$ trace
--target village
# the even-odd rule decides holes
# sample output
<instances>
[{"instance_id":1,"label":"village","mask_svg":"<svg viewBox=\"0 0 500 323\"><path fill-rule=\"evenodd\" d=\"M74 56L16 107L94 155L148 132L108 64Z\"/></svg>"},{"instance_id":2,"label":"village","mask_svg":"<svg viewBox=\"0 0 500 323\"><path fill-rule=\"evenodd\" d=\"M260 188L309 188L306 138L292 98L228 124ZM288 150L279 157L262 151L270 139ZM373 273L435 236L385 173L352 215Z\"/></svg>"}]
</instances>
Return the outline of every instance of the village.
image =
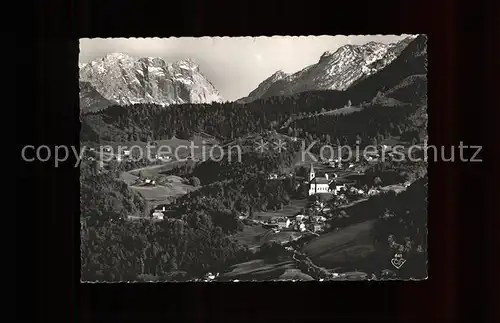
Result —
<instances>
[{"instance_id":1,"label":"village","mask_svg":"<svg viewBox=\"0 0 500 323\"><path fill-rule=\"evenodd\" d=\"M349 217L349 207L367 200L370 197L389 190L402 191L412 183L406 182L384 186L380 177L369 183L361 180L369 170L380 162L380 157L383 156L385 161L391 161L394 156L391 146L380 145L377 151L368 153L364 156L345 161L340 157L295 164L293 168L281 173L266 173L267 180L282 180L293 178L296 184L296 190L305 192L301 198L292 199L291 206L286 206L281 210L248 214L241 213L237 219L246 227L241 234L235 236L242 244L251 239L250 246L254 248L265 241L275 241L283 245L309 235L319 236L323 233L339 229L335 226L336 220ZM106 159L119 164L132 164L134 168L121 173L122 179L127 175L127 185L139 192L150 202L152 207L146 217L129 217L128 220L148 219L153 222L178 220L170 205L169 200L196 188L197 184L190 183L187 179L172 175L168 176L161 175L160 171L151 171L166 165L182 163L181 161L173 160L172 156L166 154L158 155L155 150L151 150L147 164L139 168L135 168L137 164L133 162L132 151L127 149L118 154L113 155L111 149L105 148L103 154ZM95 148L90 148L86 155L87 160L98 159L100 154L96 153ZM171 195L162 202L159 195ZM192 155L188 153L184 157L186 161Z\"/></svg>"},{"instance_id":2,"label":"village","mask_svg":"<svg viewBox=\"0 0 500 323\"><path fill-rule=\"evenodd\" d=\"M379 151L368 154L357 162L342 162L342 158L324 160L309 164L306 174L300 174L304 169L304 165L296 167L294 171L280 174L272 173L267 176L269 180L283 180L287 178L295 177L300 180L296 190L305 189L308 195L302 200L295 200L291 202L301 206L297 212L291 212L287 209L276 212L250 214L241 214L238 219L248 226L259 226L266 230L271 235L276 235L276 241L284 244L292 240L297 239L306 234L318 235L322 232L331 228L332 219L348 217L348 208L357 203L365 201L370 197L389 190L402 191L412 183L406 182L395 185L382 186L378 177L372 185L363 184L355 178L363 176L368 169L380 161L376 160L384 153L385 160L390 161L393 156L392 147L380 144ZM151 219L157 221L169 219L169 210L168 205L162 205L150 212ZM156 185L155 181L147 178L139 179L143 185Z\"/></svg>"},{"instance_id":3,"label":"village","mask_svg":"<svg viewBox=\"0 0 500 323\"><path fill-rule=\"evenodd\" d=\"M314 46L308 42L307 65L300 50L293 50L294 38L286 39L290 74L282 71L283 60L267 55L248 61L248 47L230 45L235 51L222 50L214 62L203 49L198 53L191 38L189 46L169 46L169 53L149 52L168 39L142 39L141 53L134 53L121 41L102 42L96 47L81 39L79 63L80 123L79 151L73 150L80 172L81 281L152 281L316 281L426 277L427 129L427 39L426 35L374 36L371 40L346 35L327 45L326 38ZM263 54L262 48L278 53L284 43L280 41L253 48L250 52ZM244 73L227 73L236 67L248 68ZM401 271L392 261L407 263ZM255 47L258 41L245 37ZM424 158L406 158L416 153Z\"/></svg>"},{"instance_id":4,"label":"village","mask_svg":"<svg viewBox=\"0 0 500 323\"><path fill-rule=\"evenodd\" d=\"M236 242L247 247L253 252L257 252L261 247L270 243L277 243L287 250L290 258L288 266L296 266L301 273L317 272L312 276L338 280L365 279L367 275L354 269L338 269L311 262L308 257L329 247L340 243L334 239L354 239L358 235L362 236L370 227L370 221L358 224L354 221L348 229L341 223L351 223L350 213L357 213L350 208L367 201L373 196L390 191L398 193L410 186L411 182L407 180L398 182L386 176L386 171L376 171L382 163L392 164L394 156L392 146L380 145L377 151L366 154L360 158L333 158L299 162L281 171L261 174L269 181L293 181L297 194L291 194L290 204L277 209L261 210L253 212L237 212L240 229L229 236ZM148 212L142 216L127 216L128 221L148 220L152 223L166 221L170 222L185 221L173 207L173 200L201 187L204 183L192 183L192 179L164 173L164 169L171 169L173 164L181 164L195 161L183 156L184 160L175 160L169 155L162 155L152 152L145 164L134 161L129 150L124 150L121 154L113 158L107 157L106 167L100 167L101 171L110 171L109 164L133 166L117 173L126 182L129 187L143 195L150 207ZM207 281L239 281L230 274L216 272L207 274L200 280ZM372 248L361 241L355 241L355 248ZM101 154L96 154L94 149L90 149L87 157L98 159ZM111 149L103 153L111 154ZM245 268L246 264L242 263L240 267ZM263 263L261 268L268 268Z\"/></svg>"}]
</instances>

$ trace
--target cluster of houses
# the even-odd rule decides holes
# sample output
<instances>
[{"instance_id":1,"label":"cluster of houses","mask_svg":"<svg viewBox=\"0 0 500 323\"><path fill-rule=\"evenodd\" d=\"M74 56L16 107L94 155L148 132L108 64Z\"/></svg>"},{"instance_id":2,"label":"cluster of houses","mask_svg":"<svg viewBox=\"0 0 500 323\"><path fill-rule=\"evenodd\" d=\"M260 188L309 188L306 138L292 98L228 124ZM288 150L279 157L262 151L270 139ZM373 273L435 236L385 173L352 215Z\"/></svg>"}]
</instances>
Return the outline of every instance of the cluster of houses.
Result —
<instances>
[{"instance_id":1,"label":"cluster of houses","mask_svg":"<svg viewBox=\"0 0 500 323\"><path fill-rule=\"evenodd\" d=\"M204 280L207 281L212 281L218 277L219 275L219 273L213 273L209 272L204 275Z\"/></svg>"},{"instance_id":2,"label":"cluster of houses","mask_svg":"<svg viewBox=\"0 0 500 323\"><path fill-rule=\"evenodd\" d=\"M120 162L125 160L131 157L133 155L132 154L131 150L126 149L128 150L119 150L118 154L113 155L112 159L117 161ZM150 160L158 160L162 161L167 162L172 160L172 157L168 155L163 154L161 155L157 155L159 154L153 152L149 152L149 156L144 156L144 158L146 158ZM107 147L106 147L102 150L106 153L111 154L112 152L111 148ZM91 150L95 150L93 147Z\"/></svg>"},{"instance_id":3,"label":"cluster of houses","mask_svg":"<svg viewBox=\"0 0 500 323\"><path fill-rule=\"evenodd\" d=\"M152 218L156 220L164 220L165 215L163 213L167 211L165 206L161 207L163 208L155 209L152 214Z\"/></svg>"},{"instance_id":4,"label":"cluster of houses","mask_svg":"<svg viewBox=\"0 0 500 323\"><path fill-rule=\"evenodd\" d=\"M299 214L291 218L284 217L272 220L267 224L270 226L277 232L284 229L293 230L299 232L311 231L314 232L319 232L324 230L326 218L323 216L308 216Z\"/></svg>"},{"instance_id":5,"label":"cluster of houses","mask_svg":"<svg viewBox=\"0 0 500 323\"><path fill-rule=\"evenodd\" d=\"M268 179L271 180L286 179L288 177L293 177L294 175L293 173L283 174L279 174L279 175L275 173L272 173L268 175Z\"/></svg>"},{"instance_id":6,"label":"cluster of houses","mask_svg":"<svg viewBox=\"0 0 500 323\"><path fill-rule=\"evenodd\" d=\"M342 158L333 159L331 158L323 161L323 165L324 165L328 166L332 168L345 169L353 170L355 169L355 165L352 163L342 163Z\"/></svg>"},{"instance_id":7,"label":"cluster of houses","mask_svg":"<svg viewBox=\"0 0 500 323\"><path fill-rule=\"evenodd\" d=\"M277 232L284 229L293 230L299 232L311 231L312 232L319 232L324 230L327 219L324 215L305 215L300 213L290 217L281 217L273 219L267 222L267 226L271 227ZM323 210L328 211L329 209L320 202L316 202L313 207L317 210Z\"/></svg>"},{"instance_id":8,"label":"cluster of houses","mask_svg":"<svg viewBox=\"0 0 500 323\"><path fill-rule=\"evenodd\" d=\"M365 154L365 158L367 161L371 161L378 160L382 155L384 159L385 160L389 161L392 160L395 156L394 149L395 148L387 145L379 145L377 151L366 151ZM402 152L401 150L400 155Z\"/></svg>"},{"instance_id":9,"label":"cluster of houses","mask_svg":"<svg viewBox=\"0 0 500 323\"><path fill-rule=\"evenodd\" d=\"M311 212L305 212L306 214L300 213L290 217L281 217L270 220L265 224L269 227L273 228L275 232L279 232L281 230L293 230L299 232L309 231L315 233L321 232L325 229L327 220L330 215L331 208L323 202L316 200L308 208ZM338 206L349 203L345 193L364 195L375 195L379 193L379 191L375 189L371 189L367 192L364 191L353 186L347 187L343 184L341 189L339 188L339 194L336 194L335 201L335 205Z\"/></svg>"}]
</instances>

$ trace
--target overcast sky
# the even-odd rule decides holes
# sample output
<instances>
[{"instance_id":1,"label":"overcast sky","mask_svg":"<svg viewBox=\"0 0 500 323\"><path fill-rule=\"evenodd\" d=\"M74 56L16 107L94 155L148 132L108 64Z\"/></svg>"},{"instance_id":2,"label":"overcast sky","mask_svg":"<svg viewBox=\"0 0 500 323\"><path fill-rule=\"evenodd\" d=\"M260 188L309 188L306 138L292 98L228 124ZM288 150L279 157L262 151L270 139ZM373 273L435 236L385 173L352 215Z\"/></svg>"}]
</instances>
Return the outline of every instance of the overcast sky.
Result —
<instances>
[{"instance_id":1,"label":"overcast sky","mask_svg":"<svg viewBox=\"0 0 500 323\"><path fill-rule=\"evenodd\" d=\"M136 57L160 57L169 62L190 58L200 66L200 70L214 85L225 100L231 101L246 96L264 80L278 70L282 70L287 73L292 73L300 70L309 65L317 63L321 55L326 51L334 51L345 44L363 44L370 41L389 43L397 41L408 35L388 35L386 36L338 36L286 37L277 36L273 37L243 37L231 38L227 37L177 38L125 38L103 39L81 39L79 62L86 63L98 59L109 53L116 52L124 53Z\"/></svg>"}]
</instances>

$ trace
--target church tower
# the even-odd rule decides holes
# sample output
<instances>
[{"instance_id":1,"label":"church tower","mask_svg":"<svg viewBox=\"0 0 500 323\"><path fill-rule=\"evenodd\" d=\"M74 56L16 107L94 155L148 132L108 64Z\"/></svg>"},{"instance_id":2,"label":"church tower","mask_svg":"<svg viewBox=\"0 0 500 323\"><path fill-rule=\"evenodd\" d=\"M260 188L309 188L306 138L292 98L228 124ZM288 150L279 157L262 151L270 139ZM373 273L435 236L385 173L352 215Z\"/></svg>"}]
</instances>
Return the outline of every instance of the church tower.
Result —
<instances>
[{"instance_id":1,"label":"church tower","mask_svg":"<svg viewBox=\"0 0 500 323\"><path fill-rule=\"evenodd\" d=\"M309 179L310 181L314 179L315 177L315 173L312 163L310 165L309 175Z\"/></svg>"}]
</instances>

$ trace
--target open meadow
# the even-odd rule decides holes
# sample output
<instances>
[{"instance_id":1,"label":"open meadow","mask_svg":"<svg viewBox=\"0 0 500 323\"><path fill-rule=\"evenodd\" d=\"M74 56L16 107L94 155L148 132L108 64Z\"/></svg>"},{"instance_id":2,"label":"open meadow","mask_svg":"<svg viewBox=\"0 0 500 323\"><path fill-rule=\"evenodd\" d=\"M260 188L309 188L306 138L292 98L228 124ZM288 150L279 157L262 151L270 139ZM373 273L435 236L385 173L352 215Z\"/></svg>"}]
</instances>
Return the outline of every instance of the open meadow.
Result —
<instances>
[{"instance_id":1,"label":"open meadow","mask_svg":"<svg viewBox=\"0 0 500 323\"><path fill-rule=\"evenodd\" d=\"M139 177L132 174L133 172L121 172L120 177L130 188L139 193L144 197L149 206L156 206L162 204L169 204L175 198L183 195L195 190L196 188L193 186L183 183L181 178L176 176L166 176L165 180L162 184L158 184L154 186L137 186L133 185Z\"/></svg>"},{"instance_id":2,"label":"open meadow","mask_svg":"<svg viewBox=\"0 0 500 323\"><path fill-rule=\"evenodd\" d=\"M159 185L152 187L144 187L130 186L133 190L138 192L144 197L148 204L148 205L155 206L162 204L169 204L175 198L183 195L196 189L192 186L181 183L173 183L164 185Z\"/></svg>"},{"instance_id":3,"label":"open meadow","mask_svg":"<svg viewBox=\"0 0 500 323\"><path fill-rule=\"evenodd\" d=\"M305 234L291 230L282 230L276 233L272 229L266 228L260 224L255 224L253 225L245 225L243 230L232 236L232 238L239 243L246 246L251 249L254 249L268 242L276 242L281 243L288 242L291 240L295 240L303 236Z\"/></svg>"},{"instance_id":4,"label":"open meadow","mask_svg":"<svg viewBox=\"0 0 500 323\"><path fill-rule=\"evenodd\" d=\"M281 217L289 217L294 215L298 213L303 208L307 205L307 199L299 200L293 199L289 205L284 206L281 210L262 212L258 212L254 213L254 219L264 221L270 220Z\"/></svg>"}]
</instances>

